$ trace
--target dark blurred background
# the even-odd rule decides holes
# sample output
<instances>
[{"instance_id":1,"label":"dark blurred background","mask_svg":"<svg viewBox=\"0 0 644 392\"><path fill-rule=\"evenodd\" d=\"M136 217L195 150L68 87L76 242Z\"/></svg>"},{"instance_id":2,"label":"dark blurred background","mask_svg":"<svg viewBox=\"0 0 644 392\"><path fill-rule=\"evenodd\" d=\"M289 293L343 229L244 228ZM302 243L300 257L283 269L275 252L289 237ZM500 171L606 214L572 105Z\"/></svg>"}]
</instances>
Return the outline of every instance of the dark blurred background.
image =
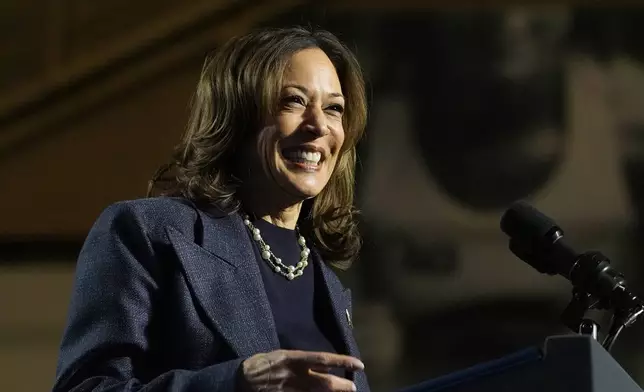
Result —
<instances>
[{"instance_id":1,"label":"dark blurred background","mask_svg":"<svg viewBox=\"0 0 644 392\"><path fill-rule=\"evenodd\" d=\"M0 6L0 360L2 391L45 391L51 387L61 333L65 320L76 255L91 224L104 207L115 201L142 197L153 171L167 160L186 123L188 103L206 53L230 37L260 26L297 24L323 27L336 33L357 52L368 78L371 110L368 136L360 146L358 202L363 214L364 251L360 261L340 278L353 288L356 332L374 391L387 391L542 343L547 335L569 333L558 320L570 297L570 285L562 278L542 276L508 252L506 239L498 228L499 217L512 201L525 198L558 221L579 249L601 249L626 276L638 293L644 296L644 240L644 5L595 1L558 2L491 0L484 7L462 0L398 1L247 1L3 0ZM644 358L639 343L644 336L644 321L622 333L613 354L638 383L644 384Z\"/></svg>"}]
</instances>

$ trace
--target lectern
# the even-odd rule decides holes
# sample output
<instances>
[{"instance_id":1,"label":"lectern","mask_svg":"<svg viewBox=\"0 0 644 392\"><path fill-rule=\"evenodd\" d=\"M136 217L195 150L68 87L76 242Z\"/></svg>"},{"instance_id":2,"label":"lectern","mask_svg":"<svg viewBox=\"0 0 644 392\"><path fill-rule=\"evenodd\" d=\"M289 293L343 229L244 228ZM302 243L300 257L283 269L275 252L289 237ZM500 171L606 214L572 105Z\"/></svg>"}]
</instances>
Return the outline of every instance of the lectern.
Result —
<instances>
[{"instance_id":1,"label":"lectern","mask_svg":"<svg viewBox=\"0 0 644 392\"><path fill-rule=\"evenodd\" d=\"M406 388L399 392L554 392L642 392L642 390L604 348L591 336L581 335L565 335L547 338L543 347L532 347L490 362L484 363Z\"/></svg>"}]
</instances>

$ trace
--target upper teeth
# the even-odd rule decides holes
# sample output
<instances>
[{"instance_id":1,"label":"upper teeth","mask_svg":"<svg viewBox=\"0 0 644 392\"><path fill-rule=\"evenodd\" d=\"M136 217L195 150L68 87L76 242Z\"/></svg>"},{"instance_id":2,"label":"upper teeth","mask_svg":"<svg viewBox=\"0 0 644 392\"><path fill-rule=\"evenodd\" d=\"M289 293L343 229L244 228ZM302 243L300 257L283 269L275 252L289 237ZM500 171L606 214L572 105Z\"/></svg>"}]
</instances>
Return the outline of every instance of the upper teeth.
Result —
<instances>
[{"instance_id":1,"label":"upper teeth","mask_svg":"<svg viewBox=\"0 0 644 392\"><path fill-rule=\"evenodd\" d=\"M321 153L319 152L313 152L301 150L300 150L289 153L288 156L294 158L300 158L310 162L317 163L320 161L321 157Z\"/></svg>"}]
</instances>

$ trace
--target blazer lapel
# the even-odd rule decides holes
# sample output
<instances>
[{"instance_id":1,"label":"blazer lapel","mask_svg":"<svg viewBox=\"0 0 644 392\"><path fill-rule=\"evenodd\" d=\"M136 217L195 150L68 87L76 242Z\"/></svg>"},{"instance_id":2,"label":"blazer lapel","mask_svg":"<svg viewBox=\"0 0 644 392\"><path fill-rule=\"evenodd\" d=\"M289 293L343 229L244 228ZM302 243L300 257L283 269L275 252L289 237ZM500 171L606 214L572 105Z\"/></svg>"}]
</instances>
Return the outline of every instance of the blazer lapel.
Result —
<instances>
[{"instance_id":1,"label":"blazer lapel","mask_svg":"<svg viewBox=\"0 0 644 392\"><path fill-rule=\"evenodd\" d=\"M328 294L334 318L339 329L345 346L350 356L359 356L359 352L352 331L352 320L351 291L348 289L345 290L338 278L330 268L323 262L318 253L314 251L315 256L319 263L323 278Z\"/></svg>"},{"instance_id":2,"label":"blazer lapel","mask_svg":"<svg viewBox=\"0 0 644 392\"><path fill-rule=\"evenodd\" d=\"M240 217L236 215L214 217L200 212L201 220L195 226L194 238L184 234L171 227L167 228L169 239L181 262L190 286L213 327L217 330L239 357L246 357L261 352L266 352L279 349L279 342L270 306L248 234ZM202 228L198 227L201 222Z\"/></svg>"},{"instance_id":3,"label":"blazer lapel","mask_svg":"<svg viewBox=\"0 0 644 392\"><path fill-rule=\"evenodd\" d=\"M353 318L351 292L350 289L345 289L335 274L322 260L318 252L313 250L314 255L319 263L322 273L323 279L327 289L335 320L341 332L344 344L347 349L349 355L357 358L361 358L359 350L353 334ZM352 378L359 392L369 391L369 386L364 371L354 372Z\"/></svg>"}]
</instances>

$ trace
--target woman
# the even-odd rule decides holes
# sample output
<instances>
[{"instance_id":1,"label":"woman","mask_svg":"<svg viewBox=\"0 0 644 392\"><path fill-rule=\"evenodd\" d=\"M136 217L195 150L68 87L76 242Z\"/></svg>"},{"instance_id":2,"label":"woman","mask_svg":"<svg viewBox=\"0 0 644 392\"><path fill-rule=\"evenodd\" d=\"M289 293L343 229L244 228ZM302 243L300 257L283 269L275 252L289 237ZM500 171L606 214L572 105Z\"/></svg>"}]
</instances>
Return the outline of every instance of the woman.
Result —
<instances>
[{"instance_id":1,"label":"woman","mask_svg":"<svg viewBox=\"0 0 644 392\"><path fill-rule=\"evenodd\" d=\"M369 390L352 331L350 295L327 265L348 266L361 246L352 205L355 147L365 128L366 108L364 85L358 62L348 49L329 33L295 28L264 30L231 40L206 61L197 89L187 132L177 149L172 177L162 196L118 203L106 209L92 228L79 257L68 325L64 334L54 391L240 391Z\"/></svg>"}]
</instances>

